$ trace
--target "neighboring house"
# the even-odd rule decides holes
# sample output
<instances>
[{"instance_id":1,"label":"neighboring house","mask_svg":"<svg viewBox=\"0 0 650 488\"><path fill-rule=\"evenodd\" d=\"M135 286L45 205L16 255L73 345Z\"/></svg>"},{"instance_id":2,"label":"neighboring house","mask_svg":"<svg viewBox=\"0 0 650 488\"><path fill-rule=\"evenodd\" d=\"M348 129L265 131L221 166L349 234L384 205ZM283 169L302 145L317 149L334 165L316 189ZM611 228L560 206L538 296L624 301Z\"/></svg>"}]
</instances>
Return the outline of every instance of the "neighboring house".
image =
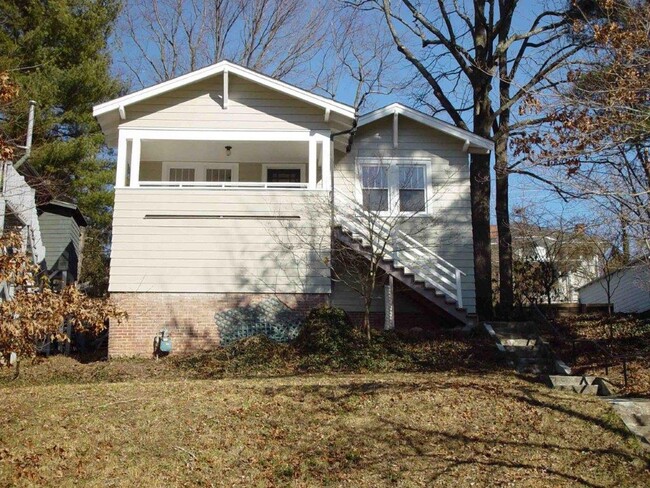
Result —
<instances>
[{"instance_id":1,"label":"neighboring house","mask_svg":"<svg viewBox=\"0 0 650 488\"><path fill-rule=\"evenodd\" d=\"M611 304L615 313L641 313L650 310L650 269L647 258L634 260L628 265L614 272L596 279L584 285L579 288L579 300L581 304Z\"/></svg>"},{"instance_id":2,"label":"neighboring house","mask_svg":"<svg viewBox=\"0 0 650 488\"><path fill-rule=\"evenodd\" d=\"M359 221L371 211L387 218L391 208L402 212L405 222L391 236L380 265L397 292L392 304L393 288L379 292L372 309L374 322L382 323L394 314L397 328L432 323L465 324L474 320L475 304L469 173L469 152L490 152L493 143L397 103L358 117L353 107L322 97L226 61L94 107L108 145L118 149L109 292L120 308L128 313L128 322L110 329L109 355L151 354L153 339L164 326L171 331L175 351L201 350L220 343L216 315L230 309L278 300L301 314L320 304L332 303L355 315L363 313L361 299L344 282L332 280L329 267L332 230L339 242L362 253L371 236Z\"/></svg>"},{"instance_id":3,"label":"neighboring house","mask_svg":"<svg viewBox=\"0 0 650 488\"><path fill-rule=\"evenodd\" d=\"M513 260L523 262L537 261L547 263L554 268L557 275L557 280L553 286L552 297L552 303L578 303L578 289L602 273L603 260L599 247L606 247L605 245L595 241L593 237L587 235L584 228L579 225L570 230L563 230L537 226L518 222L514 222L511 226L513 254ZM493 267L498 274L498 234L497 227L493 225L491 229L491 241L493 261Z\"/></svg>"},{"instance_id":4,"label":"neighboring house","mask_svg":"<svg viewBox=\"0 0 650 488\"><path fill-rule=\"evenodd\" d=\"M0 161L0 235L9 232L17 232L21 234L24 248L32 257L36 264L40 264L45 256L45 249L41 236L36 204L36 191L27 183L25 179L14 167L13 163L9 161ZM5 300L11 297L11 283L0 282L0 300Z\"/></svg>"},{"instance_id":5,"label":"neighboring house","mask_svg":"<svg viewBox=\"0 0 650 488\"><path fill-rule=\"evenodd\" d=\"M86 221L76 205L72 203L58 200L52 200L47 203L38 206L38 217L43 242L46 248L44 267L53 283L70 284L78 280L81 264Z\"/></svg>"}]
</instances>

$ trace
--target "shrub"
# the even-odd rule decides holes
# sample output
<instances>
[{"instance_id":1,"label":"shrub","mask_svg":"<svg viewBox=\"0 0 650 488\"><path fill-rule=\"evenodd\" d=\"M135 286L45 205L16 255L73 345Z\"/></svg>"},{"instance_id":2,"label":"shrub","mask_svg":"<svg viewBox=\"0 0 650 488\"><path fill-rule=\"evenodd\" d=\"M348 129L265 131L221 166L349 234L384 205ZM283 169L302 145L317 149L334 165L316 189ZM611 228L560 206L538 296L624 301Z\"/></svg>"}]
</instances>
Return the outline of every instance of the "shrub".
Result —
<instances>
[{"instance_id":1,"label":"shrub","mask_svg":"<svg viewBox=\"0 0 650 488\"><path fill-rule=\"evenodd\" d=\"M314 309L310 312L293 344L301 354L323 354L330 355L345 354L350 348L354 348L365 341L359 329L353 326L347 315L343 310L333 307L324 306Z\"/></svg>"},{"instance_id":2,"label":"shrub","mask_svg":"<svg viewBox=\"0 0 650 488\"><path fill-rule=\"evenodd\" d=\"M0 237L0 283L4 282L12 284L15 288L11 299L0 302L0 358L13 352L22 357L36 356L37 351L36 342L48 339L64 341L69 339L63 332L63 325L68 322L76 332L87 330L96 333L104 329L107 319L112 316L120 320L126 315L117 310L111 301L104 299L93 299L85 295L74 285L67 286L61 292L55 292L49 285L47 278L40 275L40 270L22 248L22 243L19 234L8 233Z\"/></svg>"},{"instance_id":3,"label":"shrub","mask_svg":"<svg viewBox=\"0 0 650 488\"><path fill-rule=\"evenodd\" d=\"M369 341L363 331L353 325L344 311L338 308L326 306L312 310L303 325L297 338L292 344L297 354L300 368L304 370L313 371L341 370L346 371L373 370L386 370L396 357L391 350L394 344L385 334L373 331Z\"/></svg>"}]
</instances>

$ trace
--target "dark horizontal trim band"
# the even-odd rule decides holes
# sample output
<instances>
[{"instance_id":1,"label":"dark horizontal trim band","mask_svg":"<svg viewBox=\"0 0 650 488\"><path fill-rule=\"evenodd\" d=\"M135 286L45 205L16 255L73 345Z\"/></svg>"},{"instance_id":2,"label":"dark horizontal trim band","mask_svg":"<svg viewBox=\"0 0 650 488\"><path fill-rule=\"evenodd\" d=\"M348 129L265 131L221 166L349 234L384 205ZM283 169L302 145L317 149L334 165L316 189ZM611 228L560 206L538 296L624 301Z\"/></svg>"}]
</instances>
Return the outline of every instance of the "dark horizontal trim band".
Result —
<instances>
[{"instance_id":1,"label":"dark horizontal trim band","mask_svg":"<svg viewBox=\"0 0 650 488\"><path fill-rule=\"evenodd\" d=\"M171 214L148 214L143 218L148 219L163 219L186 220L202 220L206 219L233 220L300 220L301 216L291 215L282 215L278 216L270 215L245 215L211 214L202 215L190 214L185 215Z\"/></svg>"}]
</instances>

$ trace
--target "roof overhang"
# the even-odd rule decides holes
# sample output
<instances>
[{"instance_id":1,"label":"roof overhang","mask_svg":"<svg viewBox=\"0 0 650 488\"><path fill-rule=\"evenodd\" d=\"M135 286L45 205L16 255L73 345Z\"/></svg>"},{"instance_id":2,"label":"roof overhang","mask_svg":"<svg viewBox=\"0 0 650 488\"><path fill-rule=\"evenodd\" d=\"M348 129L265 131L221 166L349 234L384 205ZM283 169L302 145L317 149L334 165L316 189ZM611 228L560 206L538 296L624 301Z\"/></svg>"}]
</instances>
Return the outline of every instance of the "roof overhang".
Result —
<instances>
[{"instance_id":1,"label":"roof overhang","mask_svg":"<svg viewBox=\"0 0 650 488\"><path fill-rule=\"evenodd\" d=\"M42 205L38 205L38 209L42 212L52 212L72 217L80 227L86 227L88 224L85 218L76 205L72 203L54 199Z\"/></svg>"},{"instance_id":2,"label":"roof overhang","mask_svg":"<svg viewBox=\"0 0 650 488\"><path fill-rule=\"evenodd\" d=\"M494 143L490 140L477 135L414 109L398 103L394 103L368 113L359 117L358 126L363 126L388 116L396 114L406 117L427 126L440 131L450 136L463 141L465 150L469 152L482 153L491 153L494 149Z\"/></svg>"},{"instance_id":3,"label":"roof overhang","mask_svg":"<svg viewBox=\"0 0 650 488\"><path fill-rule=\"evenodd\" d=\"M330 113L336 113L348 118L355 118L355 112L354 107L317 95L228 61L222 61L215 64L173 79L98 105L93 107L93 116L98 117L111 112L117 112L123 119L126 107L139 102L205 79L226 72L241 77L271 89L276 90L303 101L323 108L328 117Z\"/></svg>"}]
</instances>

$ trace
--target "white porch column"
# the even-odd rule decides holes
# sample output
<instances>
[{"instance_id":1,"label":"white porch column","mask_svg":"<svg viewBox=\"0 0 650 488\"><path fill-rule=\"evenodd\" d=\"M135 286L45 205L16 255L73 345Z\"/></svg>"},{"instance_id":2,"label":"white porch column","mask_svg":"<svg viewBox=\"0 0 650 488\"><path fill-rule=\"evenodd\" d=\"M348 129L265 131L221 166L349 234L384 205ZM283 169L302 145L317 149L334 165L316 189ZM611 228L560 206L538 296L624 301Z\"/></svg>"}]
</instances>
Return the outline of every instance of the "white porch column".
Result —
<instances>
[{"instance_id":1,"label":"white porch column","mask_svg":"<svg viewBox=\"0 0 650 488\"><path fill-rule=\"evenodd\" d=\"M328 190L332 190L332 176L331 169L332 165L331 158L331 142L328 136L322 139L322 173L323 189Z\"/></svg>"},{"instance_id":2,"label":"white porch column","mask_svg":"<svg viewBox=\"0 0 650 488\"><path fill-rule=\"evenodd\" d=\"M115 188L124 188L126 183L126 167L127 145L127 139L125 134L121 130L119 134L117 154L116 177Z\"/></svg>"},{"instance_id":3,"label":"white porch column","mask_svg":"<svg viewBox=\"0 0 650 488\"><path fill-rule=\"evenodd\" d=\"M141 140L138 138L134 138L132 141L131 155L130 166L130 174L129 187L139 187L140 160L141 156Z\"/></svg>"},{"instance_id":4,"label":"white porch column","mask_svg":"<svg viewBox=\"0 0 650 488\"><path fill-rule=\"evenodd\" d=\"M315 189L317 180L317 142L316 135L312 134L309 136L308 165L308 189Z\"/></svg>"},{"instance_id":5,"label":"white porch column","mask_svg":"<svg viewBox=\"0 0 650 488\"><path fill-rule=\"evenodd\" d=\"M229 100L229 73L227 69L224 69L223 74L223 108L224 110L228 108Z\"/></svg>"},{"instance_id":6,"label":"white porch column","mask_svg":"<svg viewBox=\"0 0 650 488\"><path fill-rule=\"evenodd\" d=\"M384 330L393 330L395 327L394 302L394 288L393 277L389 276L388 283L384 287L385 294L384 298L385 302L385 319Z\"/></svg>"}]
</instances>

